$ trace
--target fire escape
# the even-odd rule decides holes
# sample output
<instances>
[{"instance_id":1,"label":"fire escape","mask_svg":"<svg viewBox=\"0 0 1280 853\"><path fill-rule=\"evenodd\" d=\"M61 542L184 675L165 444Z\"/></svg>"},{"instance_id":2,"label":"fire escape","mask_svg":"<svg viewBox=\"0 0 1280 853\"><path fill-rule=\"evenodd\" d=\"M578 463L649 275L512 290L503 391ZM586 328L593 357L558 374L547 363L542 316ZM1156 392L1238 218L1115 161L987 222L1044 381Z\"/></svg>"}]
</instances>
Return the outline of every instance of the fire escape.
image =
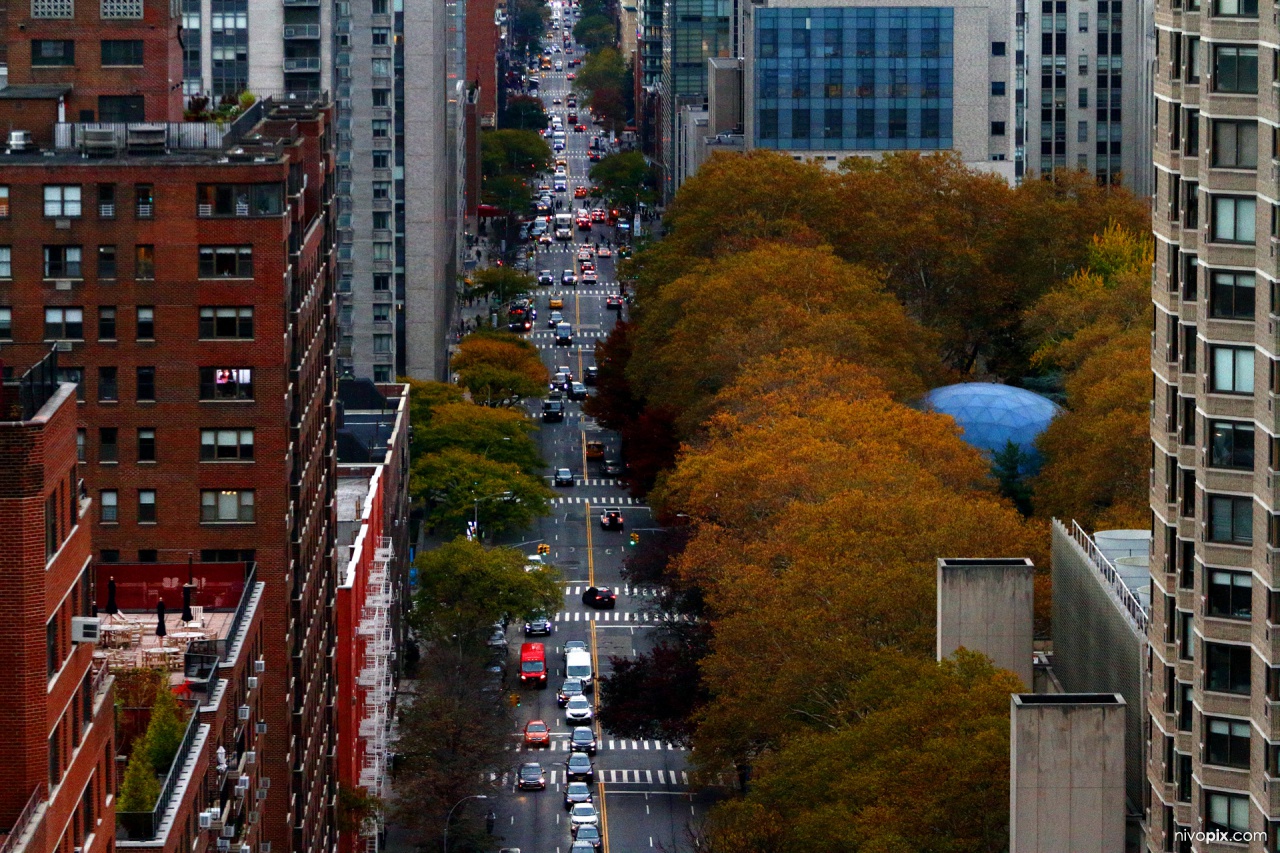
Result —
<instances>
[{"instance_id":1,"label":"fire escape","mask_svg":"<svg viewBox=\"0 0 1280 853\"><path fill-rule=\"evenodd\" d=\"M363 702L358 731L364 747L359 783L370 795L382 797L387 766L388 732L390 723L389 710L393 688L390 662L392 655L392 631L389 613L391 602L391 586L388 574L388 567L393 552L392 537L380 537L369 574L361 617L357 632L364 645L364 661L356 682L363 693ZM369 850L376 850L381 819L365 823L363 831Z\"/></svg>"}]
</instances>

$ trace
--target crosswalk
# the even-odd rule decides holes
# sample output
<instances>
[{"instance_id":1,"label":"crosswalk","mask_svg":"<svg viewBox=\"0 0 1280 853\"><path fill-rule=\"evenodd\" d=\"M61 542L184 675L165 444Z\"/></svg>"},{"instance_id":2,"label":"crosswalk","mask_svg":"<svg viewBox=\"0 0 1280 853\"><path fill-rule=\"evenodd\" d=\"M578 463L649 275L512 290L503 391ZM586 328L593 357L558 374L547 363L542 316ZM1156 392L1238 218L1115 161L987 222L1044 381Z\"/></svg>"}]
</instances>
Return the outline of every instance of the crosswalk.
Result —
<instances>
[{"instance_id":1,"label":"crosswalk","mask_svg":"<svg viewBox=\"0 0 1280 853\"><path fill-rule=\"evenodd\" d=\"M588 478L586 479L577 479L573 482L575 486L619 486L619 481L612 478ZM549 475L546 479L552 479Z\"/></svg>"},{"instance_id":2,"label":"crosswalk","mask_svg":"<svg viewBox=\"0 0 1280 853\"><path fill-rule=\"evenodd\" d=\"M580 328L574 331L574 338L593 337L608 337L608 331L596 329L584 329ZM543 331L533 331L525 334L525 338L536 341L554 340L556 336L554 331L550 330Z\"/></svg>"},{"instance_id":3,"label":"crosswalk","mask_svg":"<svg viewBox=\"0 0 1280 853\"><path fill-rule=\"evenodd\" d=\"M656 587L623 585L619 587L613 587L614 591L621 597L654 597L660 594L660 590ZM587 589L587 585L570 581L565 583L565 596L579 596Z\"/></svg>"},{"instance_id":4,"label":"crosswalk","mask_svg":"<svg viewBox=\"0 0 1280 853\"><path fill-rule=\"evenodd\" d=\"M589 502L594 505L620 505L645 506L644 501L629 497L614 496L584 497L559 497L551 499L550 503L554 505L581 504Z\"/></svg>"},{"instance_id":5,"label":"crosswalk","mask_svg":"<svg viewBox=\"0 0 1280 853\"><path fill-rule=\"evenodd\" d=\"M607 785L630 784L642 784L668 786L689 786L688 771L664 770L635 770L596 770L596 781ZM553 787L567 782L565 770L551 770L546 772L548 785ZM500 782L505 786L514 784L515 774L509 772L501 774L489 773L488 782Z\"/></svg>"},{"instance_id":6,"label":"crosswalk","mask_svg":"<svg viewBox=\"0 0 1280 853\"><path fill-rule=\"evenodd\" d=\"M647 623L693 622L692 618L686 614L652 613L647 611L631 612L614 610L594 611L583 611L576 610L558 612L552 617L552 622L589 622Z\"/></svg>"}]
</instances>

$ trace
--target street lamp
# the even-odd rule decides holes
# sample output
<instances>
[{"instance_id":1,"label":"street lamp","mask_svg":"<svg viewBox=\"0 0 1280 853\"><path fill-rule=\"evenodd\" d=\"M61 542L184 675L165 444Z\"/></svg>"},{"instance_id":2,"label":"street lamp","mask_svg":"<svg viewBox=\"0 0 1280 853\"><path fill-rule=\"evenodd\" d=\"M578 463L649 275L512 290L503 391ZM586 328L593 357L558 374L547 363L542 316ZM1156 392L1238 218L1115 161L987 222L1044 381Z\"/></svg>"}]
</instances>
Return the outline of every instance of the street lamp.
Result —
<instances>
[{"instance_id":1,"label":"street lamp","mask_svg":"<svg viewBox=\"0 0 1280 853\"><path fill-rule=\"evenodd\" d=\"M448 853L448 835L449 827L452 815L457 808L464 802L471 799L488 800L488 795L477 794L479 795L469 795L464 797L456 803L453 806L449 811L446 820L443 833L443 849L444 853Z\"/></svg>"}]
</instances>

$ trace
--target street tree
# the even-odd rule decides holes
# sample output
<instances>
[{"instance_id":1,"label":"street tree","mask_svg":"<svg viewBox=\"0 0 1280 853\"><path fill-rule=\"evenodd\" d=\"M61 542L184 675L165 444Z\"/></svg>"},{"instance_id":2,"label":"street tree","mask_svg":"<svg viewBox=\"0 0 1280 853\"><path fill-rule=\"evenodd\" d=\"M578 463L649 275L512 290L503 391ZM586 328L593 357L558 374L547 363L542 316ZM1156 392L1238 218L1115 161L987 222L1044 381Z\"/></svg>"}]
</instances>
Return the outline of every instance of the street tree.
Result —
<instances>
[{"instance_id":1,"label":"street tree","mask_svg":"<svg viewBox=\"0 0 1280 853\"><path fill-rule=\"evenodd\" d=\"M458 538L420 554L415 562L418 578L411 621L419 635L433 642L456 648L480 650L495 623L505 618L520 619L535 613L548 611L562 603L563 593L558 572L550 567L525 572L525 556L514 548L487 548L479 542Z\"/></svg>"},{"instance_id":2,"label":"street tree","mask_svg":"<svg viewBox=\"0 0 1280 853\"><path fill-rule=\"evenodd\" d=\"M449 448L457 448L492 461L516 466L525 474L536 475L544 464L530 435L535 426L523 413L509 409L497 409L466 402L441 404L433 410L431 420L414 426L414 457L441 452Z\"/></svg>"},{"instance_id":3,"label":"street tree","mask_svg":"<svg viewBox=\"0 0 1280 853\"><path fill-rule=\"evenodd\" d=\"M537 52L544 36L551 16L549 5L541 0L512 0L509 13L511 41L517 52L527 54Z\"/></svg>"},{"instance_id":4,"label":"street tree","mask_svg":"<svg viewBox=\"0 0 1280 853\"><path fill-rule=\"evenodd\" d=\"M414 426L410 447L411 457L423 452L418 440L419 432L430 420L435 409L443 404L463 402L464 396L462 389L455 385L446 383L401 377L399 381L409 383L409 409L410 423Z\"/></svg>"},{"instance_id":5,"label":"street tree","mask_svg":"<svg viewBox=\"0 0 1280 853\"><path fill-rule=\"evenodd\" d=\"M549 119L542 102L540 98L527 95L515 95L508 98L499 123L501 127L519 130L541 131L547 127Z\"/></svg>"},{"instance_id":6,"label":"street tree","mask_svg":"<svg viewBox=\"0 0 1280 853\"><path fill-rule=\"evenodd\" d=\"M537 350L530 342L510 333L485 330L470 334L462 341L451 364L459 377L459 383L471 393L473 401L486 405L505 405L517 398L542 395L549 377Z\"/></svg>"},{"instance_id":7,"label":"street tree","mask_svg":"<svg viewBox=\"0 0 1280 853\"><path fill-rule=\"evenodd\" d=\"M652 204L655 199L656 177L655 170L647 164L643 154L633 151L614 154L602 159L591 167L589 174L590 180L601 190L602 196L611 207L619 207L634 213L638 203Z\"/></svg>"},{"instance_id":8,"label":"street tree","mask_svg":"<svg viewBox=\"0 0 1280 853\"><path fill-rule=\"evenodd\" d=\"M475 270L470 277L471 284L467 295L483 298L495 298L503 309L511 300L528 295L536 286L532 275L508 266L496 266Z\"/></svg>"},{"instance_id":9,"label":"street tree","mask_svg":"<svg viewBox=\"0 0 1280 853\"><path fill-rule=\"evenodd\" d=\"M699 665L708 648L710 629L703 624L687 626L658 641L650 650L631 657L610 657L610 674L601 676L599 720L611 734L628 739L655 739L683 745L690 744L697 712L709 697L700 677Z\"/></svg>"},{"instance_id":10,"label":"street tree","mask_svg":"<svg viewBox=\"0 0 1280 853\"><path fill-rule=\"evenodd\" d=\"M573 28L574 39L589 53L593 53L601 49L615 45L618 40L618 26L614 20L603 14L590 14L582 17Z\"/></svg>"},{"instance_id":11,"label":"street tree","mask_svg":"<svg viewBox=\"0 0 1280 853\"><path fill-rule=\"evenodd\" d=\"M519 466L488 459L458 448L449 448L439 453L422 456L413 461L410 473L410 493L425 506L425 522L440 532L462 532L470 521L478 520L482 531L494 534L524 527L546 512L552 493L542 480L523 473Z\"/></svg>"},{"instance_id":12,"label":"street tree","mask_svg":"<svg viewBox=\"0 0 1280 853\"><path fill-rule=\"evenodd\" d=\"M481 165L482 175L487 178L503 175L518 175L527 179L548 169L551 161L551 151L545 139L535 130L510 129L484 131L481 135Z\"/></svg>"},{"instance_id":13,"label":"street tree","mask_svg":"<svg viewBox=\"0 0 1280 853\"><path fill-rule=\"evenodd\" d=\"M632 355L635 324L620 320L607 337L596 341L595 348L595 363L598 369L596 390L583 403L584 412L594 418L605 428L620 431L637 419L643 410L643 402L632 390L627 376L626 369Z\"/></svg>"},{"instance_id":14,"label":"street tree","mask_svg":"<svg viewBox=\"0 0 1280 853\"><path fill-rule=\"evenodd\" d=\"M604 47L587 56L577 74L573 86L574 90L581 94L583 103L591 108L609 126L616 130L621 123L625 122L627 67L618 50L612 47Z\"/></svg>"}]
</instances>

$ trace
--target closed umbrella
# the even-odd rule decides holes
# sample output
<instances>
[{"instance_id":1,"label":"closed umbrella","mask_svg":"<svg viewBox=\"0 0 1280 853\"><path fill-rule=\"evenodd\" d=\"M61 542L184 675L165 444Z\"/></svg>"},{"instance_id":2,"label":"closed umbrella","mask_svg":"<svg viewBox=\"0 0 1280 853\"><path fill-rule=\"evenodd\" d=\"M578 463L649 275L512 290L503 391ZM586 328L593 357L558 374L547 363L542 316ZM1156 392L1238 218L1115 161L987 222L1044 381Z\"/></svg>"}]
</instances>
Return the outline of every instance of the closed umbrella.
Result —
<instances>
[{"instance_id":1,"label":"closed umbrella","mask_svg":"<svg viewBox=\"0 0 1280 853\"><path fill-rule=\"evenodd\" d=\"M166 613L164 600L160 599L157 604L157 616L158 618L156 632L156 636L161 637L167 636L167 630L165 622Z\"/></svg>"},{"instance_id":2,"label":"closed umbrella","mask_svg":"<svg viewBox=\"0 0 1280 853\"><path fill-rule=\"evenodd\" d=\"M193 596L195 589L193 584L188 583L183 585L182 591L183 593L183 605L181 619L183 623L189 623L194 621L194 616L191 609Z\"/></svg>"},{"instance_id":3,"label":"closed umbrella","mask_svg":"<svg viewBox=\"0 0 1280 853\"><path fill-rule=\"evenodd\" d=\"M117 585L113 576L109 578L108 586L107 601L105 607L105 613L112 616L119 614L119 608L117 602Z\"/></svg>"}]
</instances>

